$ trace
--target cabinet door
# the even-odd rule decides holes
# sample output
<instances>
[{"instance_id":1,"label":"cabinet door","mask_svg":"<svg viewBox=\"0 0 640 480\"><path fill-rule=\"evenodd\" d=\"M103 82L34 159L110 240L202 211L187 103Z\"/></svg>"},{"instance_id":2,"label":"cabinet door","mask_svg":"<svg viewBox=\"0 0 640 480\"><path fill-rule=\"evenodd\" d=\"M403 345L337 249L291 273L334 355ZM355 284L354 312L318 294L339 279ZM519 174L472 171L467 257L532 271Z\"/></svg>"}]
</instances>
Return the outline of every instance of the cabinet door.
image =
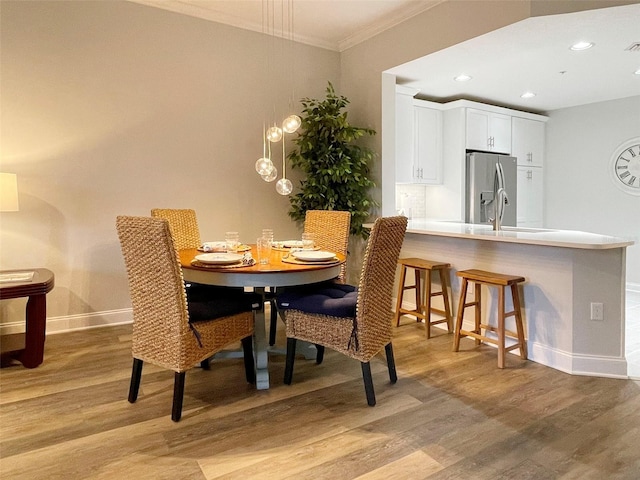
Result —
<instances>
[{"instance_id":1,"label":"cabinet door","mask_svg":"<svg viewBox=\"0 0 640 480\"><path fill-rule=\"evenodd\" d=\"M467 109L466 116L466 148L470 150L490 150L489 125L489 113L484 111L472 109Z\"/></svg>"},{"instance_id":2,"label":"cabinet door","mask_svg":"<svg viewBox=\"0 0 640 480\"><path fill-rule=\"evenodd\" d=\"M540 167L531 167L519 166L517 178L517 222L518 226L541 228L543 227L543 169Z\"/></svg>"},{"instance_id":3,"label":"cabinet door","mask_svg":"<svg viewBox=\"0 0 640 480\"><path fill-rule=\"evenodd\" d=\"M543 167L544 158L545 136L545 123L540 121L514 117L512 120L512 155L517 157L518 165L535 166Z\"/></svg>"},{"instance_id":4,"label":"cabinet door","mask_svg":"<svg viewBox=\"0 0 640 480\"><path fill-rule=\"evenodd\" d=\"M511 116L492 113L490 116L490 124L489 135L491 139L492 149L493 152L511 154L512 134Z\"/></svg>"},{"instance_id":5,"label":"cabinet door","mask_svg":"<svg viewBox=\"0 0 640 480\"><path fill-rule=\"evenodd\" d=\"M499 114L481 110L473 109L467 109L466 120L466 148L470 150L477 150L488 151L507 154L511 153L511 118L509 115Z\"/></svg>"},{"instance_id":6,"label":"cabinet door","mask_svg":"<svg viewBox=\"0 0 640 480\"><path fill-rule=\"evenodd\" d=\"M396 94L396 134L395 163L396 183L414 183L414 160L413 156L414 146L413 132L414 132L413 98L408 95Z\"/></svg>"},{"instance_id":7,"label":"cabinet door","mask_svg":"<svg viewBox=\"0 0 640 480\"><path fill-rule=\"evenodd\" d=\"M438 184L442 183L442 112L434 109L417 106L414 105L414 119L415 147L414 156L416 165L415 176L418 183Z\"/></svg>"}]
</instances>

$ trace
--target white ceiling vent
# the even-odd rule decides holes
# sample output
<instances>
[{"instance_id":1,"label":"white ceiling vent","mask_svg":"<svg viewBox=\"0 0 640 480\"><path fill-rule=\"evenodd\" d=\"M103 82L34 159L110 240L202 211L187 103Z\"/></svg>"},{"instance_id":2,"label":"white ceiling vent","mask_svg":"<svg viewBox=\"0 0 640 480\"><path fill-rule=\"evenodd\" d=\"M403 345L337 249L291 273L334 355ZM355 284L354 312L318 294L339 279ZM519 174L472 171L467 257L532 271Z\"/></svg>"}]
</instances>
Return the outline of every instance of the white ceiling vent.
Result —
<instances>
[{"instance_id":1,"label":"white ceiling vent","mask_svg":"<svg viewBox=\"0 0 640 480\"><path fill-rule=\"evenodd\" d=\"M640 52L640 42L635 42L633 43L625 49L625 51Z\"/></svg>"}]
</instances>

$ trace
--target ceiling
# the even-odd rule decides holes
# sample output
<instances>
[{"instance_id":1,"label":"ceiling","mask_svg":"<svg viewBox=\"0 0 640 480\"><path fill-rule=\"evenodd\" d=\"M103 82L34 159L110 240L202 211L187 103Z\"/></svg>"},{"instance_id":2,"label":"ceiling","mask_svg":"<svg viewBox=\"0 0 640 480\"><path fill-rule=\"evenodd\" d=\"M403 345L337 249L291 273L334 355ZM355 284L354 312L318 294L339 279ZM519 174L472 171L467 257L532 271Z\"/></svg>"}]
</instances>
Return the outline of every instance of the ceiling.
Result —
<instances>
[{"instance_id":1,"label":"ceiling","mask_svg":"<svg viewBox=\"0 0 640 480\"><path fill-rule=\"evenodd\" d=\"M130 1L259 32L274 30L278 34L283 24L284 36L288 39L290 31L287 14L293 5L293 34L296 41L336 51L342 51L375 35L446 0L130 0ZM264 18L272 18L268 12L273 12L273 21L267 20L263 21L263 8L266 13ZM284 9L285 22L281 21Z\"/></svg>"},{"instance_id":2,"label":"ceiling","mask_svg":"<svg viewBox=\"0 0 640 480\"><path fill-rule=\"evenodd\" d=\"M477 100L504 106L542 113L561 108L640 95L640 74L634 74L640 67L640 4L574 13L530 18L389 70L397 76L397 83L420 90L418 97L442 102L462 98ZM595 43L595 47L582 51L572 51L569 47L578 41L589 41ZM466 82L454 82L454 77L464 73L474 78ZM534 92L537 96L527 99L519 98L526 91ZM638 44L637 50L627 50L632 44Z\"/></svg>"},{"instance_id":3,"label":"ceiling","mask_svg":"<svg viewBox=\"0 0 640 480\"><path fill-rule=\"evenodd\" d=\"M633 75L640 67L640 47L634 51L624 50L634 43L640 43L640 3L575 13L531 18L388 70L397 76L398 83L419 90L418 97L438 101L464 98L541 113L561 108L640 95L640 75ZM337 51L342 51L444 1L441 0L166 0L130 0L143 4L264 33L263 10L267 5L275 19L270 23L275 34L284 23L285 36L290 35L289 22L281 20L294 4L293 35L297 41ZM588 40L596 44L593 48L580 52L569 51L569 46L579 40ZM453 82L453 77L463 72L473 77L469 82ZM524 91L532 91L537 95L529 99L519 98Z\"/></svg>"}]
</instances>

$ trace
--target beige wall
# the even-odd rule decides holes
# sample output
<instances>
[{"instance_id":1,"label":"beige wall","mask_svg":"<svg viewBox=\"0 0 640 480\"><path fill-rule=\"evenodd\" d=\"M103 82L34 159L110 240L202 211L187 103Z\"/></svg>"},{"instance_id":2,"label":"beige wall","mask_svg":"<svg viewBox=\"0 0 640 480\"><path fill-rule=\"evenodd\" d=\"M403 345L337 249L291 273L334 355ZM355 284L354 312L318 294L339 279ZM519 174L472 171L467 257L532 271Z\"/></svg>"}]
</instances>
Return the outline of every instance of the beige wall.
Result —
<instances>
[{"instance_id":1,"label":"beige wall","mask_svg":"<svg viewBox=\"0 0 640 480\"><path fill-rule=\"evenodd\" d=\"M48 317L65 317L48 321L50 332L67 323L72 326L88 319L93 324L128 319L130 303L122 259L115 231L116 214L147 215L152 207L196 208L203 240L222 239L226 230L239 230L243 242L254 242L262 228L272 227L278 238L296 237L300 230L288 217L288 199L275 193L275 184L262 181L252 166L262 154L261 134L264 115L276 106L281 117L294 87L281 74L290 70L277 54L283 50L274 44L269 79L266 74L265 47L269 45L260 34L128 2L13 2L1 1L1 171L18 173L20 212L1 214L0 269L47 267L56 273L56 286L48 297ZM295 97L324 95L327 79L339 86L339 53L297 44ZM21 320L24 301L1 302L2 323ZM265 93L268 85L276 94Z\"/></svg>"}]
</instances>

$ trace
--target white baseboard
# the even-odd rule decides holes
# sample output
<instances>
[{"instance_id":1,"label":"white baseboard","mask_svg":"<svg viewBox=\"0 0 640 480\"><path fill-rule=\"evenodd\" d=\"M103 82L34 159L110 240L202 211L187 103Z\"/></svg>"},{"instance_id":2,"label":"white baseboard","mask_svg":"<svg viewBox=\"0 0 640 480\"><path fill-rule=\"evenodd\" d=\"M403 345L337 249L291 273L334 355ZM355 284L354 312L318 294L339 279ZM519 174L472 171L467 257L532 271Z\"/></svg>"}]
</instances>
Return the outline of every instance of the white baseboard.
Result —
<instances>
[{"instance_id":1,"label":"white baseboard","mask_svg":"<svg viewBox=\"0 0 640 480\"><path fill-rule=\"evenodd\" d=\"M628 379L628 366L625 358L575 354L554 349L532 342L528 342L528 359L573 375L591 376L624 379Z\"/></svg>"},{"instance_id":2,"label":"white baseboard","mask_svg":"<svg viewBox=\"0 0 640 480\"><path fill-rule=\"evenodd\" d=\"M125 324L129 324L133 322L132 308L124 309L66 316L52 317L47 318L46 328L47 334L51 334L109 326ZM3 335L21 333L25 332L25 323L23 321L3 324L0 325L0 334Z\"/></svg>"},{"instance_id":3,"label":"white baseboard","mask_svg":"<svg viewBox=\"0 0 640 480\"><path fill-rule=\"evenodd\" d=\"M592 376L625 379L629 378L628 365L625 358L575 354L555 349L527 340L528 359L535 362L573 375ZM470 330L474 329L474 322L470 319L465 318L463 322L463 329ZM402 308L411 309L416 308L414 304L405 301ZM633 288L633 284L627 284L627 291L634 291L629 287ZM519 355L519 350L517 349L508 353ZM445 324L440 324L435 327L446 328ZM497 346L490 343L486 344L497 348Z\"/></svg>"}]
</instances>

